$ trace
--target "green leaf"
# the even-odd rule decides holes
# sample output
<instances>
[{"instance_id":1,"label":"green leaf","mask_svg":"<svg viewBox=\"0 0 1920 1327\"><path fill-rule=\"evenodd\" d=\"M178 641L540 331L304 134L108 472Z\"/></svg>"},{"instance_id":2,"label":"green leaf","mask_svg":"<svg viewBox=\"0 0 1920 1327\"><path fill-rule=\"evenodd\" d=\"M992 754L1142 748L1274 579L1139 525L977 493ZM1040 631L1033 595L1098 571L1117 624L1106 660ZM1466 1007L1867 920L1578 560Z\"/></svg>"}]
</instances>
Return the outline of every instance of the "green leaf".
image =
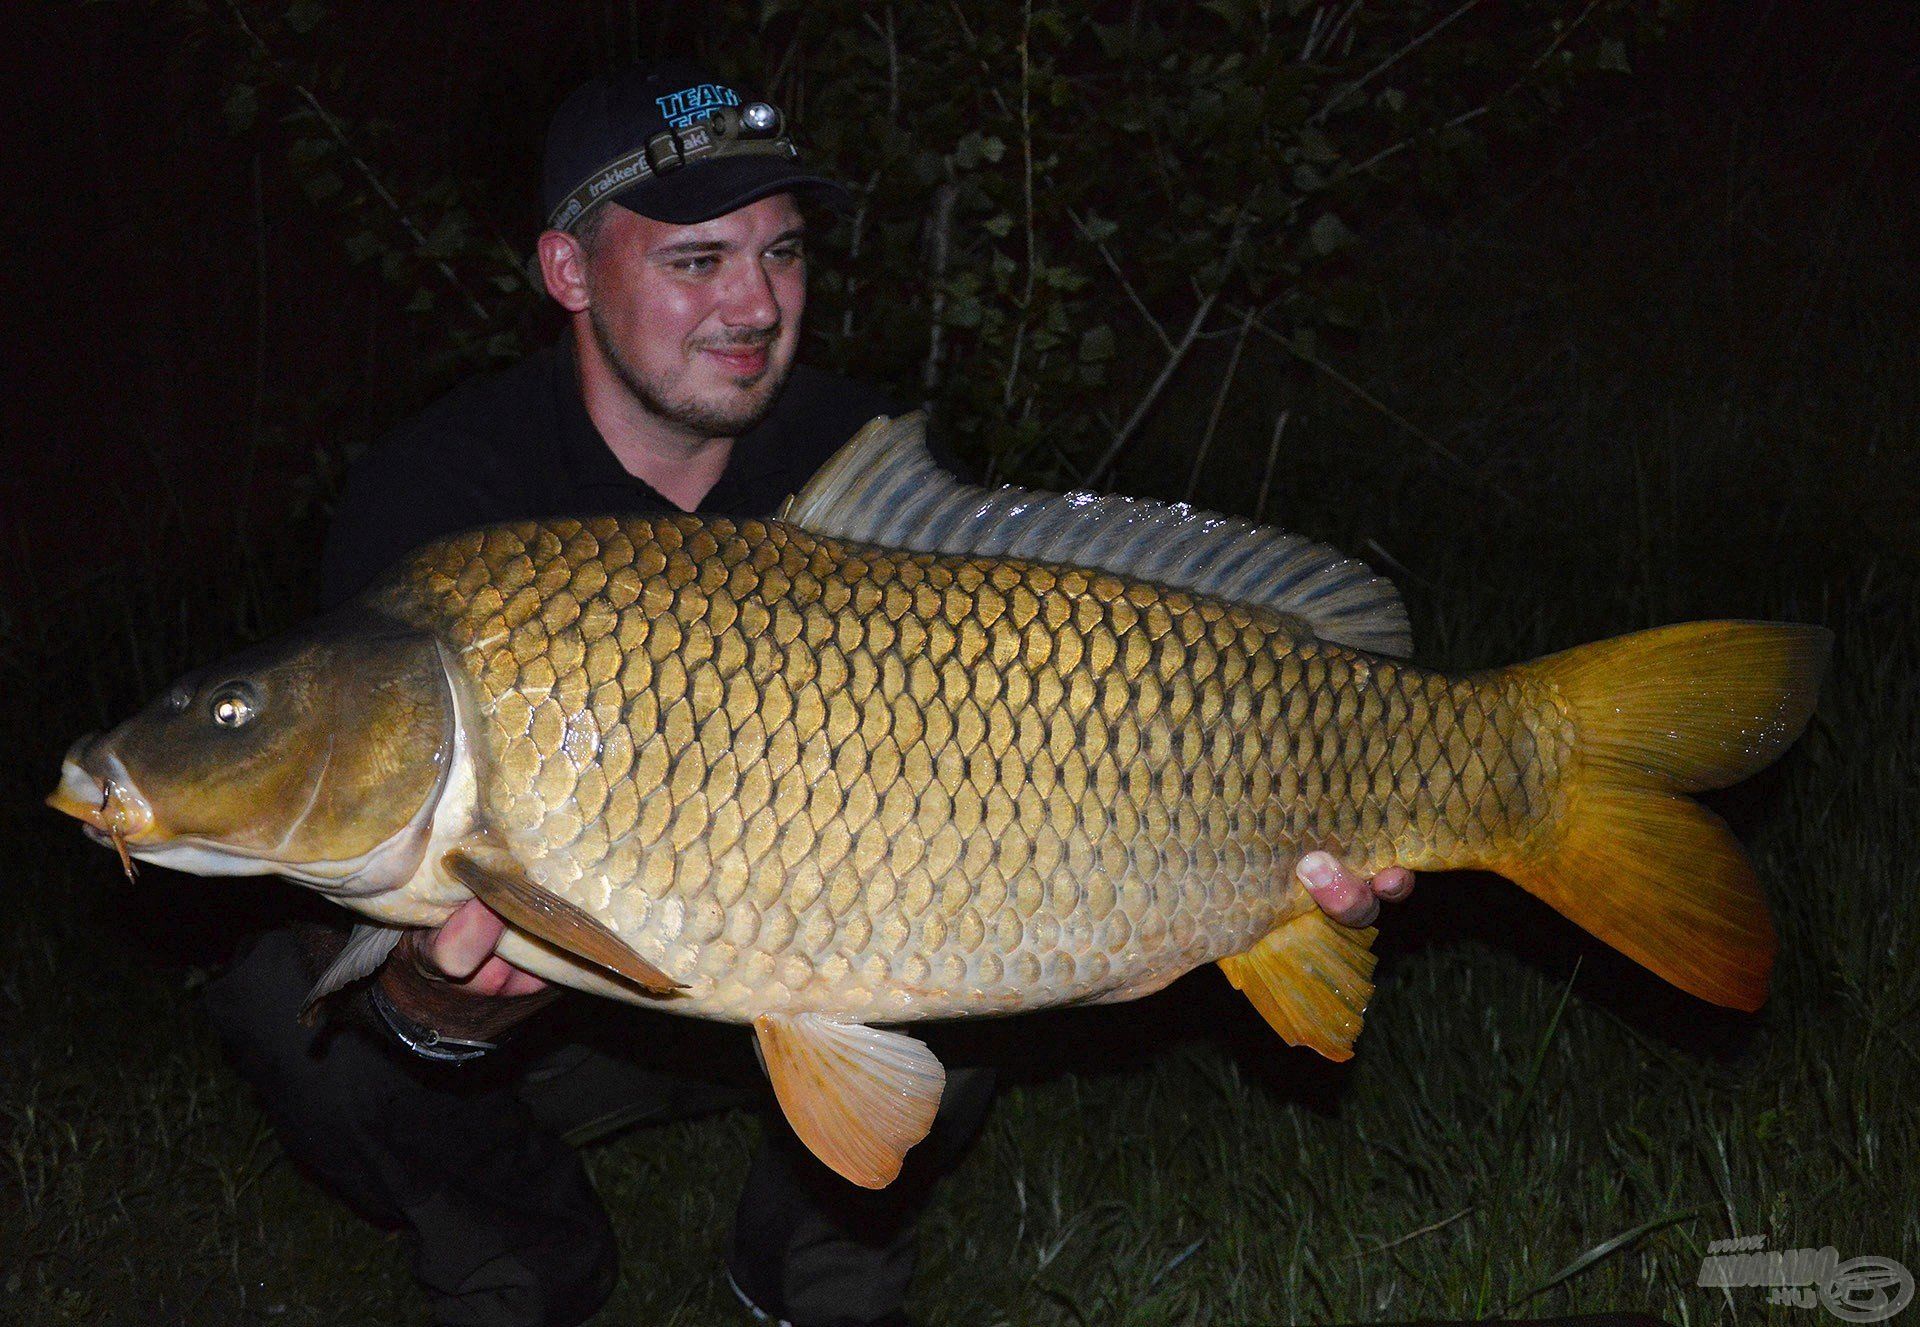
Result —
<instances>
[{"instance_id":1,"label":"green leaf","mask_svg":"<svg viewBox=\"0 0 1920 1327\"><path fill-rule=\"evenodd\" d=\"M1316 220L1310 229L1309 240L1314 250L1321 255L1329 255L1349 246L1357 237L1334 213L1328 212Z\"/></svg>"},{"instance_id":2,"label":"green leaf","mask_svg":"<svg viewBox=\"0 0 1920 1327\"><path fill-rule=\"evenodd\" d=\"M1368 310L1368 289L1360 283L1349 279L1334 282L1323 301L1322 316L1329 325L1347 329L1354 329L1360 327Z\"/></svg>"},{"instance_id":3,"label":"green leaf","mask_svg":"<svg viewBox=\"0 0 1920 1327\"><path fill-rule=\"evenodd\" d=\"M1039 279L1051 288L1065 292L1072 292L1080 290L1088 284L1089 278L1077 270L1062 265L1041 265L1036 268Z\"/></svg>"},{"instance_id":4,"label":"green leaf","mask_svg":"<svg viewBox=\"0 0 1920 1327\"><path fill-rule=\"evenodd\" d=\"M948 326L968 328L979 326L983 318L984 309L980 299L969 296L951 303L945 311L942 320Z\"/></svg>"},{"instance_id":5,"label":"green leaf","mask_svg":"<svg viewBox=\"0 0 1920 1327\"><path fill-rule=\"evenodd\" d=\"M293 141L288 148L288 160L296 165L310 165L331 155L336 149L336 145L331 138L301 138Z\"/></svg>"},{"instance_id":6,"label":"green leaf","mask_svg":"<svg viewBox=\"0 0 1920 1327\"><path fill-rule=\"evenodd\" d=\"M1077 359L1084 364L1099 363L1113 358L1116 350L1116 339L1112 328L1104 323L1092 327L1081 335Z\"/></svg>"},{"instance_id":7,"label":"green leaf","mask_svg":"<svg viewBox=\"0 0 1920 1327\"><path fill-rule=\"evenodd\" d=\"M325 7L316 0L294 0L285 13L285 21L290 28L296 32L304 34L313 30L325 16Z\"/></svg>"},{"instance_id":8,"label":"green leaf","mask_svg":"<svg viewBox=\"0 0 1920 1327\"><path fill-rule=\"evenodd\" d=\"M454 211L444 215L427 236L425 247L428 252L438 257L450 257L457 254L467 235L467 217L463 211Z\"/></svg>"},{"instance_id":9,"label":"green leaf","mask_svg":"<svg viewBox=\"0 0 1920 1327\"><path fill-rule=\"evenodd\" d=\"M1320 164L1327 164L1340 160L1340 154L1330 138L1323 132L1311 125L1300 128L1297 138L1298 150L1306 160Z\"/></svg>"},{"instance_id":10,"label":"green leaf","mask_svg":"<svg viewBox=\"0 0 1920 1327\"><path fill-rule=\"evenodd\" d=\"M411 314L424 314L430 312L434 306L434 295L430 289L423 287L416 289L412 297L404 307L405 312Z\"/></svg>"},{"instance_id":11,"label":"green leaf","mask_svg":"<svg viewBox=\"0 0 1920 1327\"><path fill-rule=\"evenodd\" d=\"M259 106L257 89L249 84L239 84L231 89L223 104L222 111L231 133L238 134L252 127L256 118Z\"/></svg>"},{"instance_id":12,"label":"green leaf","mask_svg":"<svg viewBox=\"0 0 1920 1327\"><path fill-rule=\"evenodd\" d=\"M1618 38L1605 38L1599 44L1595 60L1596 68L1624 73L1632 73L1627 57L1624 41Z\"/></svg>"},{"instance_id":13,"label":"green leaf","mask_svg":"<svg viewBox=\"0 0 1920 1327\"><path fill-rule=\"evenodd\" d=\"M1096 213L1089 213L1085 219L1083 229L1088 239L1095 242L1103 241L1118 232L1119 226L1114 222Z\"/></svg>"},{"instance_id":14,"label":"green leaf","mask_svg":"<svg viewBox=\"0 0 1920 1327\"><path fill-rule=\"evenodd\" d=\"M990 234L998 238L1005 238L1010 232L1013 225L1011 215L1002 211L982 223L983 228Z\"/></svg>"},{"instance_id":15,"label":"green leaf","mask_svg":"<svg viewBox=\"0 0 1920 1327\"><path fill-rule=\"evenodd\" d=\"M384 251L385 246L377 235L370 231L363 230L348 236L344 242L344 246L351 262L357 265L370 260Z\"/></svg>"},{"instance_id":16,"label":"green leaf","mask_svg":"<svg viewBox=\"0 0 1920 1327\"><path fill-rule=\"evenodd\" d=\"M309 199L315 202L321 202L339 193L344 186L344 182L338 174L331 170L322 170L304 179L302 186Z\"/></svg>"}]
</instances>

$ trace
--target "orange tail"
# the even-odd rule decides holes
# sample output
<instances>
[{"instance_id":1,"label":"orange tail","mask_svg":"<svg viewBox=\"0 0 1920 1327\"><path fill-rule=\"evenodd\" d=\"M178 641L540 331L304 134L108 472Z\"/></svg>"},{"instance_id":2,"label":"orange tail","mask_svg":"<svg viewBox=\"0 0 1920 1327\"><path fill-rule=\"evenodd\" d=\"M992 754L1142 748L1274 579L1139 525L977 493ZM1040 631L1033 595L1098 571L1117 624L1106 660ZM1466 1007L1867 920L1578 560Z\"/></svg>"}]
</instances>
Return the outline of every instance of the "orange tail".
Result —
<instances>
[{"instance_id":1,"label":"orange tail","mask_svg":"<svg viewBox=\"0 0 1920 1327\"><path fill-rule=\"evenodd\" d=\"M1675 985L1706 1000L1750 1011L1764 1003L1777 944L1768 910L1747 856L1724 822L1684 794L1731 784L1763 768L1800 734L1810 716L1833 636L1822 627L1752 622L1700 622L1655 629L1550 656L1513 670L1551 693L1576 728L1576 754L1565 776L1568 808L1563 819L1526 842L1524 854L1488 863L1589 931Z\"/></svg>"}]
</instances>

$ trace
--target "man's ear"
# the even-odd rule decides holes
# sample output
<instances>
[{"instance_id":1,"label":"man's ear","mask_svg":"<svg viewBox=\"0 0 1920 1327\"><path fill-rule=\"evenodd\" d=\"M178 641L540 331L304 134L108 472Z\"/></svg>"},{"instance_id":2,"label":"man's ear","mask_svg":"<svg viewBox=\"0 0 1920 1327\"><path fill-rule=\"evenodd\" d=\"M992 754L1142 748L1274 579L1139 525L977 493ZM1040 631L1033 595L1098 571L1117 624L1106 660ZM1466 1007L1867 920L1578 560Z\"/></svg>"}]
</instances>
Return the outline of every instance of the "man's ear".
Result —
<instances>
[{"instance_id":1,"label":"man's ear","mask_svg":"<svg viewBox=\"0 0 1920 1327\"><path fill-rule=\"evenodd\" d=\"M587 258L580 240L570 233L551 229L542 233L537 240L537 253L547 293L568 312L577 313L587 309L589 302L586 269Z\"/></svg>"}]
</instances>

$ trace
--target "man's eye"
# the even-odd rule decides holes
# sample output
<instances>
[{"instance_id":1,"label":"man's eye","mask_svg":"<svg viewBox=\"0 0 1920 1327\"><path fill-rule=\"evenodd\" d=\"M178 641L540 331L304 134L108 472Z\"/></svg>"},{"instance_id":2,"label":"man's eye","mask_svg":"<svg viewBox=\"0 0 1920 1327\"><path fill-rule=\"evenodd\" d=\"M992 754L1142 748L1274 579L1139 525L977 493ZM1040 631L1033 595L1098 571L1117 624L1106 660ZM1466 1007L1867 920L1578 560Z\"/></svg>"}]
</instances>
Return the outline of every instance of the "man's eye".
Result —
<instances>
[{"instance_id":1,"label":"man's eye","mask_svg":"<svg viewBox=\"0 0 1920 1327\"><path fill-rule=\"evenodd\" d=\"M777 247L768 251L767 255L769 259L782 263L794 263L803 262L805 258L805 251L801 246L795 245Z\"/></svg>"},{"instance_id":2,"label":"man's eye","mask_svg":"<svg viewBox=\"0 0 1920 1327\"><path fill-rule=\"evenodd\" d=\"M673 265L676 270L689 275L705 275L714 270L718 264L717 256L701 255L681 259Z\"/></svg>"}]
</instances>

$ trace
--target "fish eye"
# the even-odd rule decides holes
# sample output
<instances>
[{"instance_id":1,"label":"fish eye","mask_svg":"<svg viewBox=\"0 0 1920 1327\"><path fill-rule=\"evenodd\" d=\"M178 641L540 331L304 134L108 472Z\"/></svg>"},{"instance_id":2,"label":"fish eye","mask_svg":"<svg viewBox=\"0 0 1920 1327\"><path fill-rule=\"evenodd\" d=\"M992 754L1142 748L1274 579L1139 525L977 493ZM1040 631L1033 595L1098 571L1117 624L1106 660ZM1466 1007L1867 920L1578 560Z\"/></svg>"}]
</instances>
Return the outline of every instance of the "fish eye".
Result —
<instances>
[{"instance_id":1,"label":"fish eye","mask_svg":"<svg viewBox=\"0 0 1920 1327\"><path fill-rule=\"evenodd\" d=\"M174 684L165 697L165 705L169 713L176 714L182 713L191 705L193 697L193 687L184 680Z\"/></svg>"},{"instance_id":2,"label":"fish eye","mask_svg":"<svg viewBox=\"0 0 1920 1327\"><path fill-rule=\"evenodd\" d=\"M256 715L257 705L253 688L244 682L230 682L214 690L208 701L209 712L214 721L223 727L236 728L248 723Z\"/></svg>"}]
</instances>

